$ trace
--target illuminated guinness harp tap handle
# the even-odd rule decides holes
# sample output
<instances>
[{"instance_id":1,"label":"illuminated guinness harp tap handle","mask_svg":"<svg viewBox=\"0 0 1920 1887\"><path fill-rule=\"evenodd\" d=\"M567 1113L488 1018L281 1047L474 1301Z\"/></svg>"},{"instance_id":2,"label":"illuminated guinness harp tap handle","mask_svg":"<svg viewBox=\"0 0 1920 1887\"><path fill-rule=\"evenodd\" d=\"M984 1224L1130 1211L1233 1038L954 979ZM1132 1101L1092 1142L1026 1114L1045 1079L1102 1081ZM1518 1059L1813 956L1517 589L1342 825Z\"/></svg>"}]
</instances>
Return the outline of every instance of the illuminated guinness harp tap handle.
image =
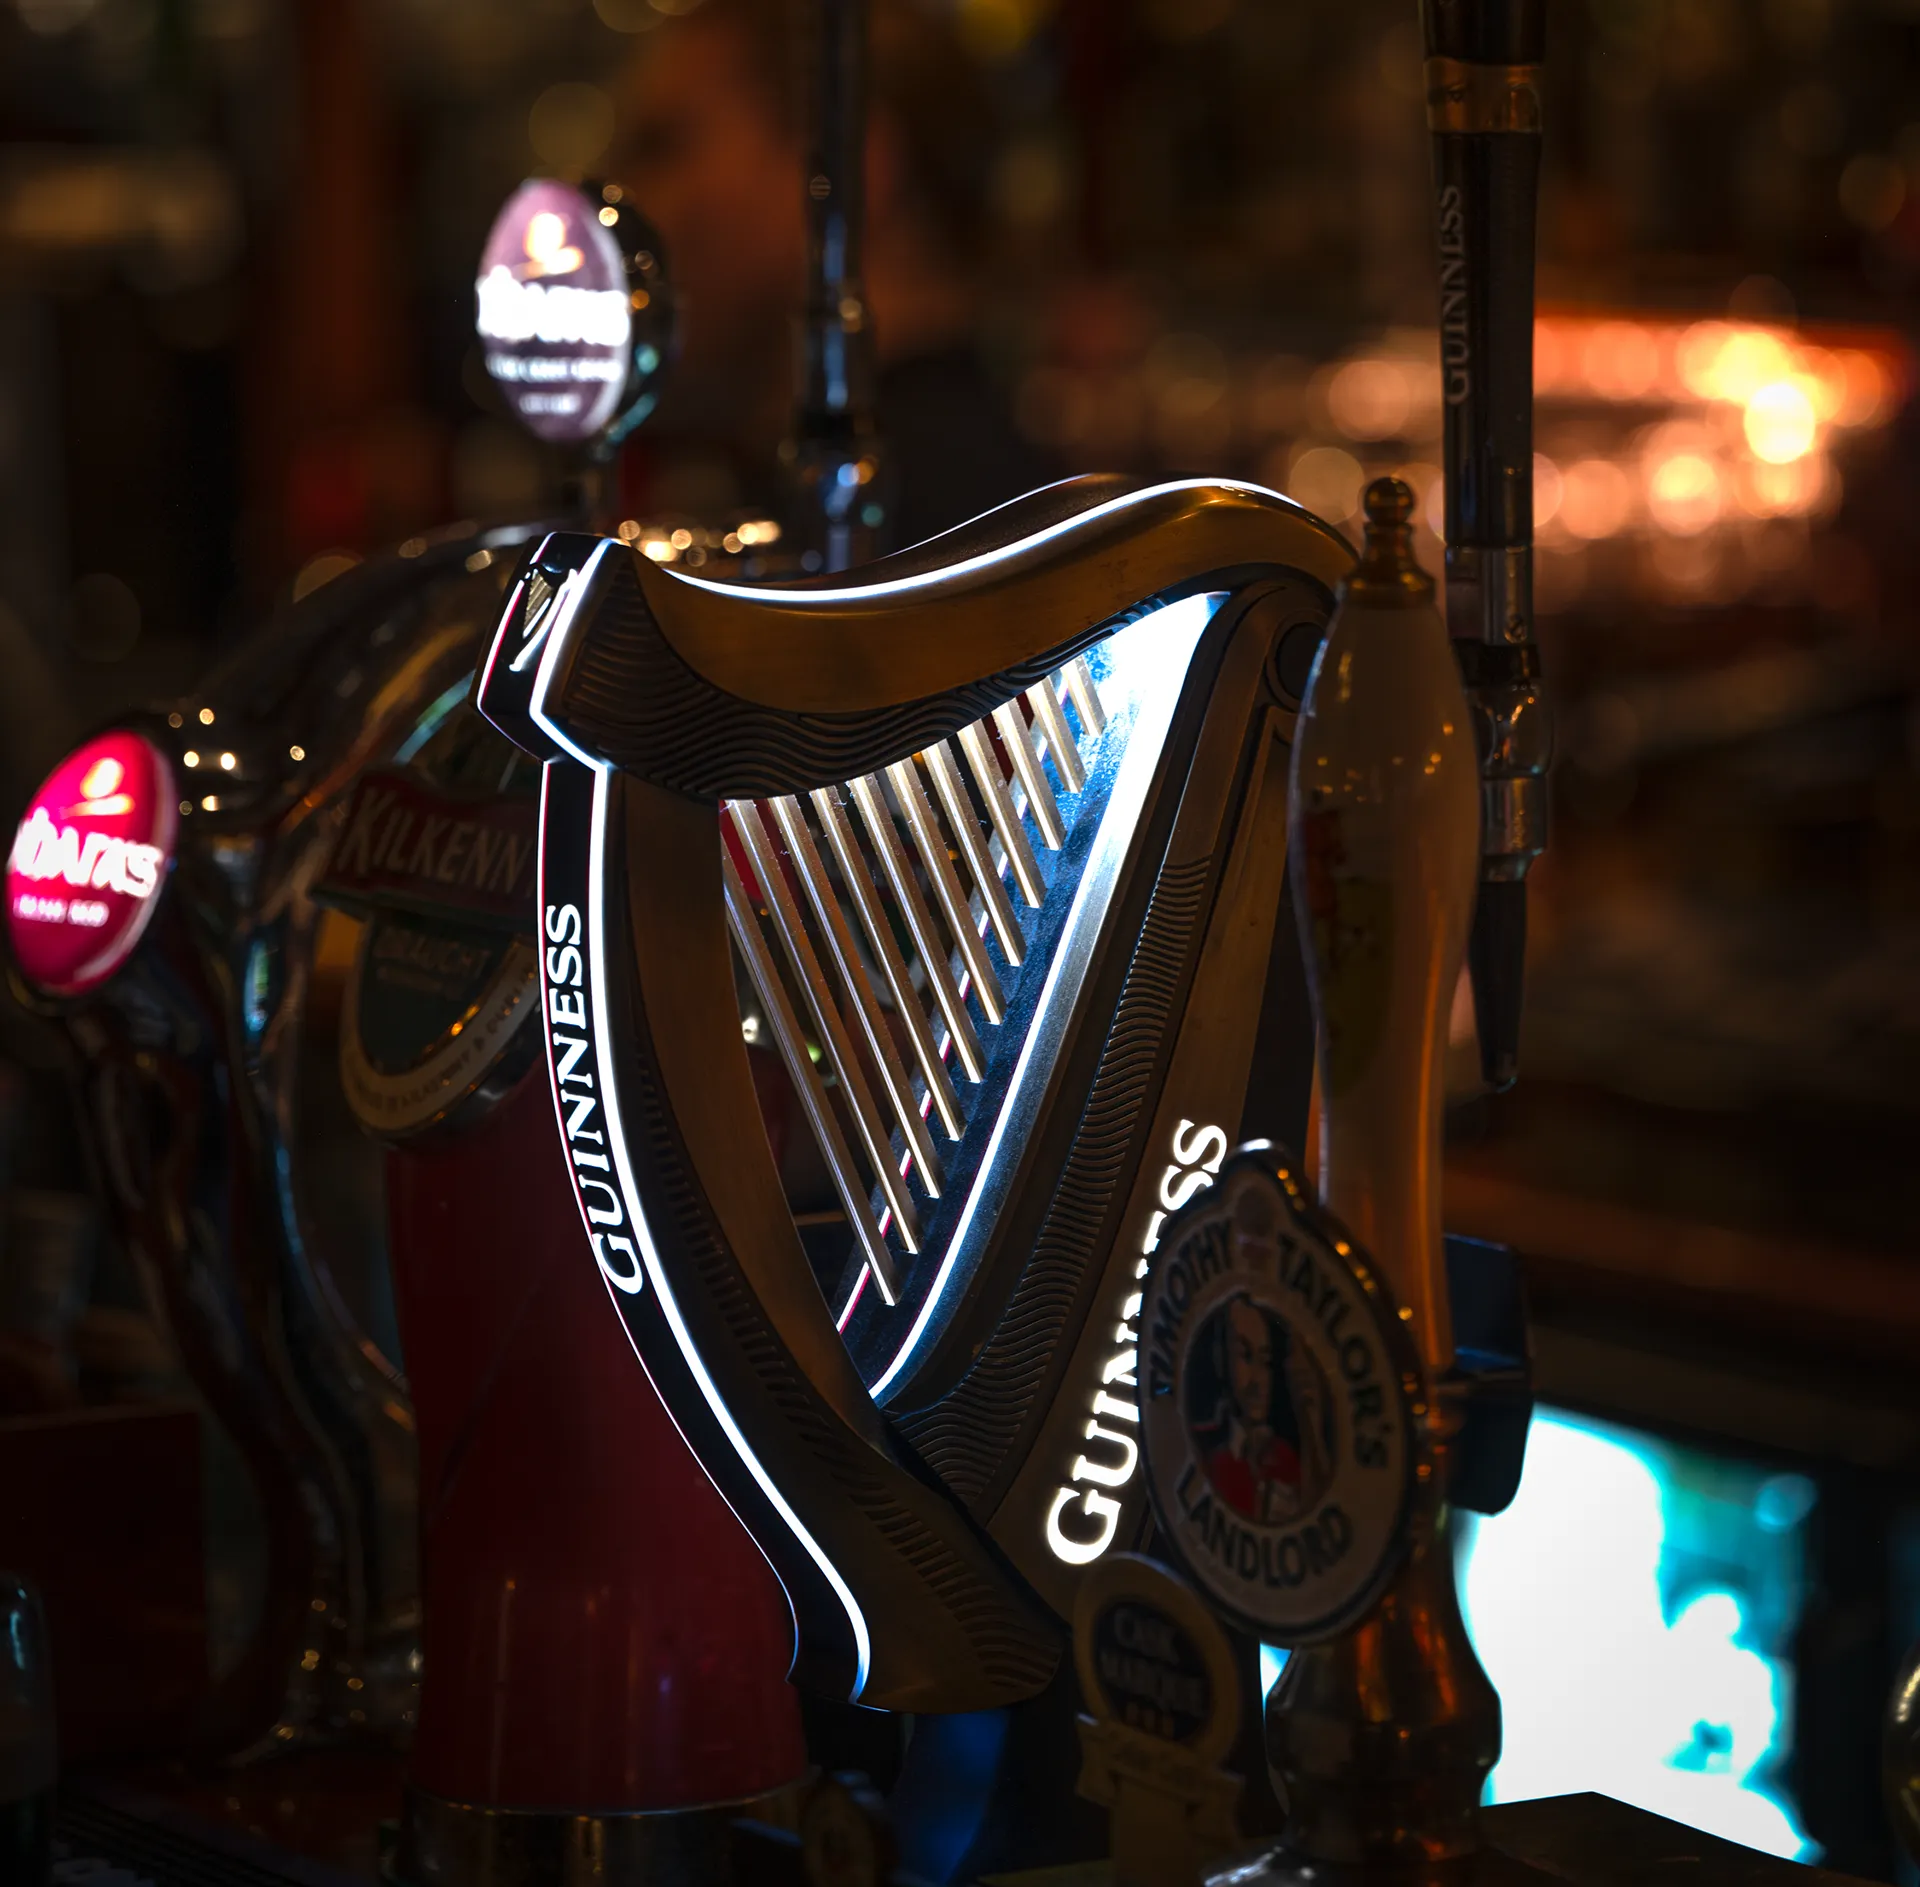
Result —
<instances>
[{"instance_id":1,"label":"illuminated guinness harp tap handle","mask_svg":"<svg viewBox=\"0 0 1920 1887\"><path fill-rule=\"evenodd\" d=\"M1547 843L1552 724L1540 686L1533 617L1532 408L1535 225L1541 125L1539 73L1544 51L1544 0L1422 0L1426 34L1428 111L1433 140L1440 279L1440 324L1444 425L1447 618L1473 709L1482 773L1483 834L1480 885L1469 954L1484 1077L1497 1090L1511 1085L1517 1074L1526 933L1526 874Z\"/></svg>"},{"instance_id":2,"label":"illuminated guinness harp tap handle","mask_svg":"<svg viewBox=\"0 0 1920 1887\"><path fill-rule=\"evenodd\" d=\"M678 576L608 539L550 537L513 596L477 687L481 711L546 765L541 852L542 973L556 1105L594 1251L638 1352L682 1431L781 1577L797 1620L797 1678L878 1707L979 1709L1034 1694L1050 1679L1081 1568L1145 1528L1131 1385L1144 1258L1166 1213L1208 1178L1247 1123L1277 1136L1303 1125L1306 1069L1277 1119L1254 1029L1270 980L1297 984L1298 960L1279 920L1285 867L1286 754L1294 717L1279 644L1320 633L1349 549L1286 499L1252 486L1084 479L1049 488L849 576L752 589ZM845 1269L811 1267L757 1113L729 941L845 1188Z\"/></svg>"}]
</instances>

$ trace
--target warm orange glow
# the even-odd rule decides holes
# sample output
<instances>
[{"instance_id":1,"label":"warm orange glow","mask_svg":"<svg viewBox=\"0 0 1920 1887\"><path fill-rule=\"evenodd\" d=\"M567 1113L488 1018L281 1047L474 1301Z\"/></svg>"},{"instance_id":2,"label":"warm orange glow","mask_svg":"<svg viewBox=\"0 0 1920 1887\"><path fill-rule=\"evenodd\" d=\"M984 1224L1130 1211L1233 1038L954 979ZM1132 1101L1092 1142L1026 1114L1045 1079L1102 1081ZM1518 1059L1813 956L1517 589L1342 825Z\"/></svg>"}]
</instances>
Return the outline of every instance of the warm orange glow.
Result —
<instances>
[{"instance_id":1,"label":"warm orange glow","mask_svg":"<svg viewBox=\"0 0 1920 1887\"><path fill-rule=\"evenodd\" d=\"M1721 477L1713 462L1698 453L1684 452L1667 457L1656 465L1648 484L1648 507L1657 525L1678 535L1694 535L1717 522L1724 508Z\"/></svg>"},{"instance_id":2,"label":"warm orange glow","mask_svg":"<svg viewBox=\"0 0 1920 1887\"><path fill-rule=\"evenodd\" d=\"M1444 519L1444 476L1439 466L1425 462L1413 462L1396 468L1393 475L1407 483L1415 497L1415 518L1417 523L1426 524L1435 516L1440 521L1430 524L1435 536L1441 536ZM1440 502L1440 511L1430 514L1429 505L1437 497Z\"/></svg>"},{"instance_id":3,"label":"warm orange glow","mask_svg":"<svg viewBox=\"0 0 1920 1887\"><path fill-rule=\"evenodd\" d=\"M1746 402L1744 429L1748 444L1758 458L1772 464L1787 464L1806 456L1817 442L1818 426L1813 402L1798 380L1781 378L1756 388Z\"/></svg>"},{"instance_id":4,"label":"warm orange glow","mask_svg":"<svg viewBox=\"0 0 1920 1887\"><path fill-rule=\"evenodd\" d=\"M1798 382L1807 395L1817 418L1822 424L1836 424L1846 404L1848 385L1845 364L1839 355L1823 347L1811 346L1800 349L1800 371Z\"/></svg>"},{"instance_id":5,"label":"warm orange glow","mask_svg":"<svg viewBox=\"0 0 1920 1887\"><path fill-rule=\"evenodd\" d=\"M1551 524L1560 512L1564 494L1564 481L1558 465L1547 455L1535 453L1533 464L1533 504L1535 528L1540 529Z\"/></svg>"},{"instance_id":6,"label":"warm orange glow","mask_svg":"<svg viewBox=\"0 0 1920 1887\"><path fill-rule=\"evenodd\" d=\"M1588 336L1580 359L1590 390L1606 398L1620 400L1643 400L1656 390L1660 377L1661 349L1652 332L1639 324L1619 321L1603 322Z\"/></svg>"},{"instance_id":7,"label":"warm orange glow","mask_svg":"<svg viewBox=\"0 0 1920 1887\"><path fill-rule=\"evenodd\" d=\"M1689 393L1700 399L1715 397L1714 369L1722 350L1735 332L1726 322L1704 321L1692 325L1680 336L1675 349L1675 363L1680 384Z\"/></svg>"},{"instance_id":8,"label":"warm orange glow","mask_svg":"<svg viewBox=\"0 0 1920 1887\"><path fill-rule=\"evenodd\" d=\"M1795 367L1794 355L1783 338L1770 330L1755 328L1729 328L1710 353L1698 349L1687 385L1702 397L1744 404L1759 388L1788 377Z\"/></svg>"},{"instance_id":9,"label":"warm orange glow","mask_svg":"<svg viewBox=\"0 0 1920 1887\"><path fill-rule=\"evenodd\" d=\"M1739 496L1742 507L1754 516L1763 518L1804 516L1820 507L1832 487L1833 471L1823 454L1811 453L1795 460L1782 463L1756 462L1747 465Z\"/></svg>"},{"instance_id":10,"label":"warm orange glow","mask_svg":"<svg viewBox=\"0 0 1920 1887\"><path fill-rule=\"evenodd\" d=\"M1549 317L1537 320L1535 330L1534 385L1537 393L1556 393L1568 386L1578 371L1578 350L1569 323Z\"/></svg>"},{"instance_id":11,"label":"warm orange glow","mask_svg":"<svg viewBox=\"0 0 1920 1887\"><path fill-rule=\"evenodd\" d=\"M1863 349L1837 349L1834 356L1844 377L1844 394L1835 418L1837 424L1850 427L1879 425L1888 415L1895 394L1889 374L1877 358Z\"/></svg>"},{"instance_id":12,"label":"warm orange glow","mask_svg":"<svg viewBox=\"0 0 1920 1887\"><path fill-rule=\"evenodd\" d=\"M1625 526L1632 511L1632 487L1625 471L1609 460L1589 457L1574 464L1564 473L1560 519L1569 533L1578 538L1594 540L1611 536Z\"/></svg>"},{"instance_id":13,"label":"warm orange glow","mask_svg":"<svg viewBox=\"0 0 1920 1887\"><path fill-rule=\"evenodd\" d=\"M1326 397L1329 416L1340 431L1351 439L1370 441L1393 437L1403 430L1410 411L1411 393L1407 375L1398 362L1377 358L1363 358L1347 362L1337 370L1328 384Z\"/></svg>"},{"instance_id":14,"label":"warm orange glow","mask_svg":"<svg viewBox=\"0 0 1920 1887\"><path fill-rule=\"evenodd\" d=\"M1301 453L1292 466L1288 493L1307 509L1332 522L1341 522L1352 516L1358 508L1364 473L1357 459L1337 447L1318 446Z\"/></svg>"}]
</instances>

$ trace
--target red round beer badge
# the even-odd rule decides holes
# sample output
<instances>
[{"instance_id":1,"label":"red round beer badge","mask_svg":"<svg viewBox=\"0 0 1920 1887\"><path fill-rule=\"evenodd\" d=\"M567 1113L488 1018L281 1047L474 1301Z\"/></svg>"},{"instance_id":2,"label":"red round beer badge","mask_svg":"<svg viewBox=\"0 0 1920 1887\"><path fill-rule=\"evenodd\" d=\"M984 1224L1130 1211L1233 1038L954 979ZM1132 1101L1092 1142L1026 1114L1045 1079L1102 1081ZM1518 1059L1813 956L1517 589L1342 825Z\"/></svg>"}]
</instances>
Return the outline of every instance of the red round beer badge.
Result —
<instances>
[{"instance_id":1,"label":"red round beer badge","mask_svg":"<svg viewBox=\"0 0 1920 1887\"><path fill-rule=\"evenodd\" d=\"M166 757L140 735L118 730L89 741L60 764L38 790L17 830L8 870L8 925L14 957L27 980L48 993L76 996L110 975L131 953L148 923L173 854L177 817L175 787Z\"/></svg>"}]
</instances>

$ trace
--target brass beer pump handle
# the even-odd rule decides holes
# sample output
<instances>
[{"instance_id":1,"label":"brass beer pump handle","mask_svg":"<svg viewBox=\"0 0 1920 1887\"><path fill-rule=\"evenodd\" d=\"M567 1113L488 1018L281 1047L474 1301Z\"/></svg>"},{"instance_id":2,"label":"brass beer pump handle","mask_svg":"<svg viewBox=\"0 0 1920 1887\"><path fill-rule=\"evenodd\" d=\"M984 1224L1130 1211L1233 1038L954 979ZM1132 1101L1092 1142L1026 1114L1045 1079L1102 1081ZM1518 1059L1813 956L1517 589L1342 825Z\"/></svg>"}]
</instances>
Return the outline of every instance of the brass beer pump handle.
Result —
<instances>
[{"instance_id":1,"label":"brass beer pump handle","mask_svg":"<svg viewBox=\"0 0 1920 1887\"><path fill-rule=\"evenodd\" d=\"M1345 586L1303 707L1295 748L1292 857L1314 1008L1323 1099L1321 1197L1379 1266L1413 1329L1432 1382L1452 1366L1453 1348L1440 1210L1440 1146L1447 1025L1472 910L1479 827L1476 763L1458 674L1427 578L1413 561L1410 540L1411 491L1398 479L1378 479L1366 489L1366 546L1354 578Z\"/></svg>"},{"instance_id":2,"label":"brass beer pump handle","mask_svg":"<svg viewBox=\"0 0 1920 1887\"><path fill-rule=\"evenodd\" d=\"M1296 1651L1267 1705L1268 1758L1289 1799L1288 1846L1313 1866L1417 1868L1470 1853L1478 1844L1477 1802L1499 1747L1498 1700L1477 1662L1459 1610L1441 1488L1455 1411L1437 1395L1454 1359L1440 1214L1442 1079L1449 1016L1473 907L1479 836L1478 773L1461 684L1445 630L1407 541L1412 494L1399 480L1381 479L1366 490L1367 546L1319 655L1295 742L1291 855L1314 1010L1323 1098L1322 1197L1390 1284L1421 1351L1426 1387L1422 1418L1436 1459L1420 1469L1411 1551L1370 1613L1344 1634Z\"/></svg>"}]
</instances>

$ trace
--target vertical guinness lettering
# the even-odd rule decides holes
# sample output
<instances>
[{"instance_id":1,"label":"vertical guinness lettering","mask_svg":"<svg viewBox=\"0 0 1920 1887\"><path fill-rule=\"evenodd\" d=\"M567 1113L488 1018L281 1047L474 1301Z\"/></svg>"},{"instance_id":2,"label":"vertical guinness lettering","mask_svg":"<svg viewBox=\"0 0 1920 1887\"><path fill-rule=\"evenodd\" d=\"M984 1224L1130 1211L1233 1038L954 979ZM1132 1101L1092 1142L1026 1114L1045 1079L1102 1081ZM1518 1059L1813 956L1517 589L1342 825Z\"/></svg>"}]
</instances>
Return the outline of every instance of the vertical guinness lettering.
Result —
<instances>
[{"instance_id":1,"label":"vertical guinness lettering","mask_svg":"<svg viewBox=\"0 0 1920 1887\"><path fill-rule=\"evenodd\" d=\"M1136 1288L1121 1303L1114 1336L1115 1350L1105 1363L1084 1433L1089 1448L1073 1460L1065 1482L1056 1489L1045 1523L1045 1539L1054 1556L1066 1564L1085 1565L1109 1551L1123 1510L1115 1494L1131 1482L1138 1464L1137 1322L1144 1297ZM1223 1129L1182 1118L1171 1136L1172 1159L1161 1174L1156 1203L1146 1226L1134 1272L1135 1282L1146 1279L1165 1219L1211 1185L1229 1146Z\"/></svg>"},{"instance_id":2,"label":"vertical guinness lettering","mask_svg":"<svg viewBox=\"0 0 1920 1887\"><path fill-rule=\"evenodd\" d=\"M1440 256L1440 333L1444 399L1448 406L1457 406L1468 400L1472 385L1468 281L1468 254L1462 193L1457 185L1446 185L1438 194L1438 241Z\"/></svg>"},{"instance_id":3,"label":"vertical guinness lettering","mask_svg":"<svg viewBox=\"0 0 1920 1887\"><path fill-rule=\"evenodd\" d=\"M561 1128L596 1259L610 1286L624 1294L635 1295L644 1287L644 1272L612 1164L595 1079L596 1060L579 906L570 903L546 906L543 916L545 948L543 987L555 1093Z\"/></svg>"}]
</instances>

